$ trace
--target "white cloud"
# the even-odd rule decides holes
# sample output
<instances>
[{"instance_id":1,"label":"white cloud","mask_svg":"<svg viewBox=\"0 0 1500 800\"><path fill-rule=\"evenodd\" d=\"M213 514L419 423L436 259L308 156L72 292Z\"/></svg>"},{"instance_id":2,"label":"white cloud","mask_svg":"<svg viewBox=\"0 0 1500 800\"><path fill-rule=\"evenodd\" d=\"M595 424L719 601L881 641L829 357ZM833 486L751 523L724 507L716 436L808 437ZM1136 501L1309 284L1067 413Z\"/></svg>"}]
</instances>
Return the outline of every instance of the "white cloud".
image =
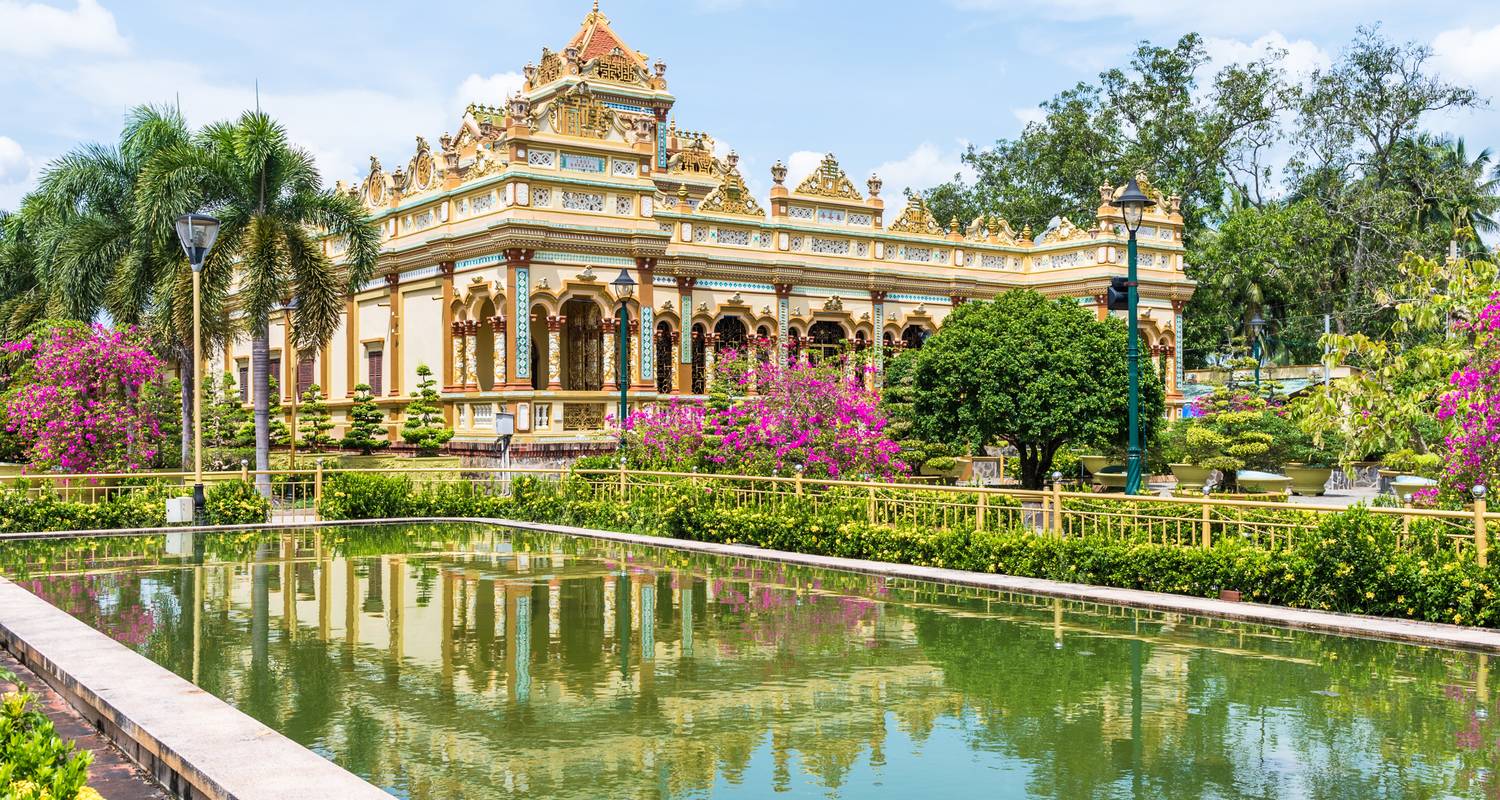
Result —
<instances>
[{"instance_id":1,"label":"white cloud","mask_svg":"<svg viewBox=\"0 0 1500 800\"><path fill-rule=\"evenodd\" d=\"M1016 19L1035 21L1036 17L1069 22L1108 20L1125 20L1140 26L1171 30L1196 30L1207 35L1246 34L1264 31L1268 21L1290 19L1305 22L1315 17L1324 19L1369 18L1382 6L1396 6L1394 0L1321 0L1314 4L1303 0L1260 0L1256 2L1205 2L1201 0L1153 0L1149 2L1112 0L949 0L959 10L1002 13Z\"/></svg>"},{"instance_id":2,"label":"white cloud","mask_svg":"<svg viewBox=\"0 0 1500 800\"><path fill-rule=\"evenodd\" d=\"M803 150L791 153L785 162L788 170L786 184L793 189L817 169L826 153Z\"/></svg>"},{"instance_id":3,"label":"white cloud","mask_svg":"<svg viewBox=\"0 0 1500 800\"><path fill-rule=\"evenodd\" d=\"M28 176L31 170L31 163L20 144L11 138L4 136L0 136L0 184L18 183Z\"/></svg>"},{"instance_id":4,"label":"white cloud","mask_svg":"<svg viewBox=\"0 0 1500 800\"><path fill-rule=\"evenodd\" d=\"M1440 33L1433 39L1432 46L1435 64L1440 73L1451 79L1461 79L1478 83L1483 83L1500 79L1500 24L1492 28L1481 30L1470 28L1453 29Z\"/></svg>"},{"instance_id":5,"label":"white cloud","mask_svg":"<svg viewBox=\"0 0 1500 800\"><path fill-rule=\"evenodd\" d=\"M25 57L44 57L60 51L118 54L127 51L127 44L117 29L114 17L95 0L78 0L76 7L70 10L40 3L17 0L0 0L0 53L8 53Z\"/></svg>"},{"instance_id":6,"label":"white cloud","mask_svg":"<svg viewBox=\"0 0 1500 800\"><path fill-rule=\"evenodd\" d=\"M1289 78L1296 79L1307 76L1314 70L1327 68L1332 62L1331 56L1323 49L1308 39L1290 40L1279 31L1272 31L1250 42L1235 39L1210 37L1205 39L1205 47L1215 70L1234 63L1243 64L1263 58L1273 51L1282 51L1284 55L1281 65Z\"/></svg>"},{"instance_id":7,"label":"white cloud","mask_svg":"<svg viewBox=\"0 0 1500 800\"><path fill-rule=\"evenodd\" d=\"M487 77L477 73L471 74L460 84L454 98L454 107L461 111L471 103L495 106L501 106L509 96L519 91L524 86L524 76L516 72L494 73Z\"/></svg>"},{"instance_id":8,"label":"white cloud","mask_svg":"<svg viewBox=\"0 0 1500 800\"><path fill-rule=\"evenodd\" d=\"M887 198L887 206L898 207L904 203L904 190L919 192L952 179L957 174L967 181L972 181L975 175L972 169L961 162L961 156L968 144L960 140L955 148L947 151L930 142L923 142L902 159L886 162L875 167L874 172L883 179L885 187L881 196Z\"/></svg>"}]
</instances>

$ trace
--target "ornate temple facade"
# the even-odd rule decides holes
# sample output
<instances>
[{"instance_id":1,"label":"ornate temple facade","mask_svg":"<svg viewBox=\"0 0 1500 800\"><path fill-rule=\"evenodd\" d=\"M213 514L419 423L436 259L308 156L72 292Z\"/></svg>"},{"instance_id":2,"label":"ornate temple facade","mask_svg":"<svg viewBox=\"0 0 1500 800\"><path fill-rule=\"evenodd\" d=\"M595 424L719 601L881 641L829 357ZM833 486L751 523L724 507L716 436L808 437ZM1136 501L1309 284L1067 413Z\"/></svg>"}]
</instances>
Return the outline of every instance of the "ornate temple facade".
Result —
<instances>
[{"instance_id":1,"label":"ornate temple facade","mask_svg":"<svg viewBox=\"0 0 1500 800\"><path fill-rule=\"evenodd\" d=\"M454 133L440 136L435 150L420 135L410 160L389 170L373 157L364 180L337 188L360 197L381 229L380 274L348 298L342 330L323 351L293 356L284 323L274 321L272 366L287 404L295 387L322 386L341 433L356 384L369 383L386 405L394 438L400 409L415 389L419 364L436 374L458 447L486 447L495 440L494 419L503 410L516 415L516 444L542 452L582 450L607 440L604 428L618 398L618 336L628 337L628 399L632 405L703 392L719 352L757 341L795 359L840 346L871 348L876 365L896 349L919 346L955 306L1022 286L1089 306L1103 318L1109 277L1124 273L1126 244L1121 216L1109 203L1118 187L1100 186L1100 209L1083 227L1065 218L1045 231L1015 230L1003 219L937 220L919 198L886 208L878 175L855 185L830 153L810 175L793 175L778 161L768 199L757 199L747 187L734 153L717 156L712 135L677 127L664 64L627 47L596 7L567 45L524 67L525 86L501 106L470 105ZM1142 184L1158 201L1139 230L1142 348L1166 375L1170 404L1180 405L1182 310L1195 286L1183 273L1182 219L1177 200ZM249 344L240 340L224 354L225 369L248 385ZM638 282L622 324L611 282L623 268ZM330 237L325 251L337 263L345 244Z\"/></svg>"}]
</instances>

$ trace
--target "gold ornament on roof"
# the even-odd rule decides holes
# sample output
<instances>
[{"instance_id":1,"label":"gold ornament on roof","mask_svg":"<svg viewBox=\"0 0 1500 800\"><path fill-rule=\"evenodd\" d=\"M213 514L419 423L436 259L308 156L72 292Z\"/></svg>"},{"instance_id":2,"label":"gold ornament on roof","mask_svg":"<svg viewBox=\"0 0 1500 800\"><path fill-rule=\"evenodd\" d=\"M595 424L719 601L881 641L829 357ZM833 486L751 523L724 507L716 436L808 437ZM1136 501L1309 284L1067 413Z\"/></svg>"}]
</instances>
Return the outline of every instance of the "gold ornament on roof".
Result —
<instances>
[{"instance_id":1,"label":"gold ornament on roof","mask_svg":"<svg viewBox=\"0 0 1500 800\"><path fill-rule=\"evenodd\" d=\"M718 186L707 195L698 206L698 210L707 212L764 216L764 212L758 204L752 193L748 189L736 167L731 166Z\"/></svg>"},{"instance_id":2,"label":"gold ornament on roof","mask_svg":"<svg viewBox=\"0 0 1500 800\"><path fill-rule=\"evenodd\" d=\"M710 177L719 175L718 163L702 136L696 136L690 145L672 156L669 162L669 172L702 175L706 177Z\"/></svg>"},{"instance_id":3,"label":"gold ornament on roof","mask_svg":"<svg viewBox=\"0 0 1500 800\"><path fill-rule=\"evenodd\" d=\"M845 199L859 200L863 199L842 170L833 154L829 153L823 159L818 168L801 183L795 191L800 194Z\"/></svg>"},{"instance_id":4,"label":"gold ornament on roof","mask_svg":"<svg viewBox=\"0 0 1500 800\"><path fill-rule=\"evenodd\" d=\"M843 310L843 303L841 297L834 295L824 302L823 309L830 312Z\"/></svg>"},{"instance_id":5,"label":"gold ornament on roof","mask_svg":"<svg viewBox=\"0 0 1500 800\"><path fill-rule=\"evenodd\" d=\"M560 57L549 49L543 48L540 63L536 69L534 80L530 81L533 87L547 84L562 76L562 61Z\"/></svg>"},{"instance_id":6,"label":"gold ornament on roof","mask_svg":"<svg viewBox=\"0 0 1500 800\"><path fill-rule=\"evenodd\" d=\"M1042 244L1065 242L1078 239L1089 239L1088 233L1074 225L1068 217L1061 217L1058 225L1044 232L1041 240Z\"/></svg>"},{"instance_id":7,"label":"gold ornament on roof","mask_svg":"<svg viewBox=\"0 0 1500 800\"><path fill-rule=\"evenodd\" d=\"M548 112L550 124L554 132L565 135L601 139L607 136L611 127L614 115L588 88L586 83L580 83L551 104Z\"/></svg>"},{"instance_id":8,"label":"gold ornament on roof","mask_svg":"<svg viewBox=\"0 0 1500 800\"><path fill-rule=\"evenodd\" d=\"M917 195L913 195L909 199L908 204L896 221L888 229L893 232L933 235L942 235L944 231L927 206L924 199Z\"/></svg>"},{"instance_id":9,"label":"gold ornament on roof","mask_svg":"<svg viewBox=\"0 0 1500 800\"><path fill-rule=\"evenodd\" d=\"M595 60L591 71L593 76L602 80L633 85L645 85L646 81L643 77L642 72L620 48L616 47L611 52L599 57Z\"/></svg>"},{"instance_id":10,"label":"gold ornament on roof","mask_svg":"<svg viewBox=\"0 0 1500 800\"><path fill-rule=\"evenodd\" d=\"M435 184L436 167L427 142L423 136L416 136L416 152L409 164L409 187L419 191L431 188Z\"/></svg>"},{"instance_id":11,"label":"gold ornament on roof","mask_svg":"<svg viewBox=\"0 0 1500 800\"><path fill-rule=\"evenodd\" d=\"M387 191L390 180L384 173L381 163L377 157L373 155L370 158L370 170L362 188L366 201L373 206L382 205L387 199Z\"/></svg>"}]
</instances>

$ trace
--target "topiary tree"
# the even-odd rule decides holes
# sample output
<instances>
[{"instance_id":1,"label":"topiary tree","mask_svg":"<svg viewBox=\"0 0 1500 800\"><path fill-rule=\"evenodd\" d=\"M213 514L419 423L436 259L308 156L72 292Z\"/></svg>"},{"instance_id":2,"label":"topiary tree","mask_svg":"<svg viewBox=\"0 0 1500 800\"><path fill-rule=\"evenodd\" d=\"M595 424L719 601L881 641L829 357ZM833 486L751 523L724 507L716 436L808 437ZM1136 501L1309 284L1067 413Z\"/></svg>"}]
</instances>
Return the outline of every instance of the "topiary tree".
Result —
<instances>
[{"instance_id":1,"label":"topiary tree","mask_svg":"<svg viewBox=\"0 0 1500 800\"><path fill-rule=\"evenodd\" d=\"M298 411L299 439L302 445L313 452L320 452L333 444L334 440L328 433L334 426L319 385L313 383L301 396L301 406Z\"/></svg>"},{"instance_id":2,"label":"topiary tree","mask_svg":"<svg viewBox=\"0 0 1500 800\"><path fill-rule=\"evenodd\" d=\"M340 442L343 447L359 449L362 455L370 456L374 449L382 449L390 446L390 440L386 437L384 424L385 414L378 408L370 385L361 383L355 387L354 404L349 413L351 422L348 431Z\"/></svg>"},{"instance_id":3,"label":"topiary tree","mask_svg":"<svg viewBox=\"0 0 1500 800\"><path fill-rule=\"evenodd\" d=\"M1111 317L1101 321L1070 298L1051 300L1031 290L1012 290L991 301L974 301L959 306L916 353L911 397L917 436L930 441L954 442L973 450L1006 441L1018 450L1023 487L1041 488L1057 450L1070 442L1120 444L1127 438L1128 381L1126 357L1126 332L1122 321ZM1164 415L1163 383L1152 368L1140 370L1142 442L1150 442L1152 428Z\"/></svg>"},{"instance_id":4,"label":"topiary tree","mask_svg":"<svg viewBox=\"0 0 1500 800\"><path fill-rule=\"evenodd\" d=\"M1285 408L1271 404L1264 398L1230 387L1221 387L1195 401L1192 407L1196 415L1186 427L1183 446L1188 463L1223 472L1225 487L1235 488L1237 471L1248 469L1276 470L1285 464L1304 435L1300 429L1287 418Z\"/></svg>"},{"instance_id":5,"label":"topiary tree","mask_svg":"<svg viewBox=\"0 0 1500 800\"><path fill-rule=\"evenodd\" d=\"M454 431L446 427L439 403L440 395L434 387L436 383L428 366L423 364L417 367L418 388L405 410L405 419L401 434L404 441L416 447L419 455L433 455L454 436Z\"/></svg>"},{"instance_id":6,"label":"topiary tree","mask_svg":"<svg viewBox=\"0 0 1500 800\"><path fill-rule=\"evenodd\" d=\"M273 377L269 379L268 411L270 418L270 445L281 446L287 444L291 438L290 429L282 417L279 386L279 382ZM240 447L253 447L255 434L253 418L248 418L239 427L236 438L236 445Z\"/></svg>"}]
</instances>

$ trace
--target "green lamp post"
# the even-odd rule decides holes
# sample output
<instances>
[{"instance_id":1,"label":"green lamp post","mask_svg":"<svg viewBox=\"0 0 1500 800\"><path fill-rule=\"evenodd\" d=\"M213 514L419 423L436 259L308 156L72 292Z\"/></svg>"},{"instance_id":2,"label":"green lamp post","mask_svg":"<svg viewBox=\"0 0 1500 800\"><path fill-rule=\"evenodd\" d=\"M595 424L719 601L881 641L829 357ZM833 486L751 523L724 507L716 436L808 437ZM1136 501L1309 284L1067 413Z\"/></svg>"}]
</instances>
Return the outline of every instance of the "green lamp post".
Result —
<instances>
[{"instance_id":1,"label":"green lamp post","mask_svg":"<svg viewBox=\"0 0 1500 800\"><path fill-rule=\"evenodd\" d=\"M628 412L628 392L630 372L628 339L629 335L628 302L633 293L637 283L626 269L622 268L619 274L611 284L619 301L618 317L619 321L617 375L619 394L618 418L622 433L621 440L622 447L624 440L623 433L624 425Z\"/></svg>"},{"instance_id":2,"label":"green lamp post","mask_svg":"<svg viewBox=\"0 0 1500 800\"><path fill-rule=\"evenodd\" d=\"M1266 324L1265 320L1257 313L1248 323L1251 339L1251 355L1255 362L1254 371L1254 380L1256 396L1261 396L1261 372L1262 350L1261 336Z\"/></svg>"},{"instance_id":3,"label":"green lamp post","mask_svg":"<svg viewBox=\"0 0 1500 800\"><path fill-rule=\"evenodd\" d=\"M1128 235L1128 324L1127 355L1129 382L1128 413L1129 437L1127 457L1127 477L1125 491L1128 495L1138 493L1142 485L1144 460L1141 444L1139 415L1140 407L1137 251L1137 234L1145 209L1155 205L1155 201L1140 189L1137 179L1131 177L1123 192L1110 203L1120 209Z\"/></svg>"},{"instance_id":4,"label":"green lamp post","mask_svg":"<svg viewBox=\"0 0 1500 800\"><path fill-rule=\"evenodd\" d=\"M192 349L193 445L194 478L193 499L195 525L205 522L205 496L203 479L201 421L201 389L203 383L201 321L201 274L205 260L213 246L220 227L220 221L212 216L189 212L176 219L175 226L178 238L191 267L193 345Z\"/></svg>"}]
</instances>

